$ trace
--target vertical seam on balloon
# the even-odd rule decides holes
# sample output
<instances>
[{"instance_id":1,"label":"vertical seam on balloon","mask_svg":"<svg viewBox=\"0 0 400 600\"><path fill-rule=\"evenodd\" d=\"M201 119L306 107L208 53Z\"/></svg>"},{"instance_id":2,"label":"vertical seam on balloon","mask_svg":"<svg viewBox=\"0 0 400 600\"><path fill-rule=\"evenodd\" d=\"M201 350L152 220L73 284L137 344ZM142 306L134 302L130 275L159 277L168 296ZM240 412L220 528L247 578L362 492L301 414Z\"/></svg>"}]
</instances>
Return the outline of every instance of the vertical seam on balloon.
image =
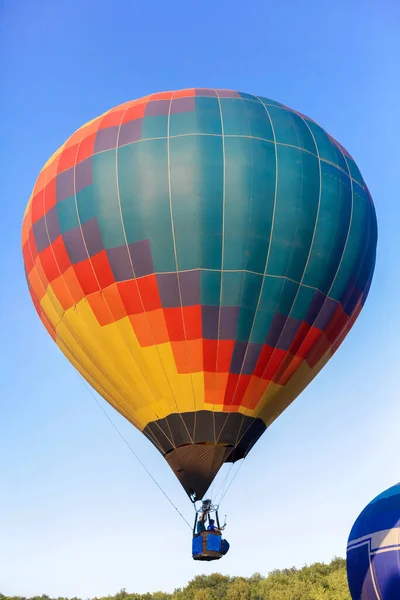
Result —
<instances>
[{"instance_id":1,"label":"vertical seam on balloon","mask_svg":"<svg viewBox=\"0 0 400 600\"><path fill-rule=\"evenodd\" d=\"M129 108L127 108L122 116L118 131L116 143L116 177L117 195L122 228L130 264L132 269L133 279L135 282L144 313L146 317L149 328L152 334L154 345L162 368L167 380L179 414L190 438L189 432L179 410L178 403L175 396L174 391L162 361L158 350L158 346L155 342L154 334L148 317L147 312L144 308L144 304L137 281L131 255L129 249L123 217L120 197L118 163L118 144L123 118ZM172 437L172 432L170 429L171 435ZM175 444L172 445L176 448ZM167 422L169 427L168 420Z\"/></svg>"},{"instance_id":2,"label":"vertical seam on balloon","mask_svg":"<svg viewBox=\"0 0 400 600\"><path fill-rule=\"evenodd\" d=\"M371 212L371 206L368 202L366 205L366 218L368 229L364 245L365 249L364 255L362 261L359 265L357 270L353 271L352 275L354 280L354 283L352 287L352 293L353 293L355 288L356 288L364 269L364 267L369 257L370 245L373 228L373 220ZM341 304L344 311L351 299L352 294L349 294L349 297L346 304ZM341 331L338 337L345 331L346 325ZM349 315L349 322L356 307L355 306L352 314Z\"/></svg>"},{"instance_id":3,"label":"vertical seam on balloon","mask_svg":"<svg viewBox=\"0 0 400 600\"><path fill-rule=\"evenodd\" d=\"M45 186L43 190L43 204L44 220L47 236L53 257L59 273L64 282L64 284L76 310L76 304L68 286L65 281L64 274L62 273L54 252L49 233L47 223L47 213L44 212L45 192L48 180L48 173L46 173ZM83 352L89 360L102 376L106 379L106 378L101 368L93 358L94 357L89 356L85 350ZM68 324L64 322L65 327L77 344L79 344L74 331ZM47 288L42 284L46 294L54 308L56 311L55 305L47 294L46 289ZM58 324L62 322L67 311L64 309ZM73 354L64 340L60 340L68 349L73 356ZM119 392L115 389L114 385L110 386L116 391L117 396L120 396ZM41 280L40 274L37 270L37 272ZM78 144L77 153L80 146ZM48 286L51 287L50 281ZM59 234L62 238L62 233Z\"/></svg>"},{"instance_id":4,"label":"vertical seam on balloon","mask_svg":"<svg viewBox=\"0 0 400 600\"><path fill-rule=\"evenodd\" d=\"M249 336L249 341L251 338L257 314L260 304L266 276L267 272L271 248L274 228L277 201L278 181L279 170L276 138L274 126L268 110L261 100L256 96L259 102L263 105L271 126L274 143L275 157L275 180L274 199L271 222L271 227L267 254L265 262L265 268L255 311L255 316ZM234 445L235 449L248 430L251 425L251 422L243 433L239 441L240 428ZM245 408L242 414L242 425L247 411ZM248 349L247 345L243 362L244 363Z\"/></svg>"},{"instance_id":5,"label":"vertical seam on balloon","mask_svg":"<svg viewBox=\"0 0 400 600\"><path fill-rule=\"evenodd\" d=\"M301 152L306 151L302 148L299 134L297 129L295 125L293 125L296 135L298 143L298 146L280 143L276 145L283 146L291 147ZM300 194L295 230L293 236L293 242L295 242L297 236L299 225L299 217L301 209L301 200L302 196ZM300 288L300 281L297 281L287 276L293 254L293 249L290 255L286 271L286 275L281 277L286 280L289 280L293 282L298 286L298 291ZM301 180L303 179L303 175L304 171L303 161L301 159ZM264 374L273 355L274 351L268 361L263 373ZM293 307L298 294L296 294L292 304L291 311ZM309 153L317 158L318 158L318 154L310 152ZM286 320L281 332L282 333L284 327L285 327L287 320ZM259 389L259 383L255 386ZM248 409L245 409L245 415ZM289 111L290 114L294 111ZM269 276L274 277L273 274ZM260 380L261 382L262 378L261 376ZM273 395L277 394L276 393L272 394ZM242 439L242 435L240 439Z\"/></svg>"},{"instance_id":6,"label":"vertical seam on balloon","mask_svg":"<svg viewBox=\"0 0 400 600\"><path fill-rule=\"evenodd\" d=\"M76 160L82 140L78 145L75 157L74 168L74 198L77 217L85 249L99 288L100 292L102 292L100 285L87 248L85 237L84 237L77 205L76 190ZM105 379L109 381L109 379L95 359L90 355L81 347L83 353L95 367L102 376ZM127 406L125 398L117 389L114 384L111 384L112 389L116 392L116 396L121 399L120 405L123 407ZM74 339L78 343L72 329L65 323L67 330ZM53 256L61 276L64 280L64 276L61 271L56 259L53 249L52 250ZM129 353L131 354L130 350L118 328L117 329L119 334L124 344L128 349ZM112 312L105 297L103 296L106 306L112 318ZM107 353L104 353L101 348L97 348L105 358L108 359ZM74 301L69 289L67 285L64 281L66 289L71 297L72 301ZM90 330L83 319L82 322L90 335ZM136 421L134 416L136 411L134 408L132 415L132 420ZM123 377L120 377L127 387L129 387ZM49 237L46 218L45 219L45 223L48 236ZM114 408L117 410L117 404L113 403ZM139 430L141 430L140 426L136 425ZM144 376L143 378L147 385L147 383ZM74 304L76 308L75 301ZM133 422L129 419L130 422ZM151 389L150 392L152 394ZM157 417L156 412L155 415Z\"/></svg>"},{"instance_id":7,"label":"vertical seam on balloon","mask_svg":"<svg viewBox=\"0 0 400 600\"><path fill-rule=\"evenodd\" d=\"M356 287L365 264L369 257L371 242L371 238L374 227L375 220L373 215L374 209L373 205L368 200L368 189L364 181L363 190L365 195L363 199L365 203L366 207L365 217L368 222L367 242L362 245L366 248L362 264L359 265L357 275L357 269L350 274L354 279L354 284L352 290ZM350 174L350 168L347 160L339 145L338 147L346 162ZM372 281L373 270L372 268L367 280ZM352 184L352 200L354 206L354 187ZM347 305L343 305L340 301L340 303L344 311ZM338 337L340 337L345 329L344 327ZM367 286L367 284L362 292L363 294ZM351 295L349 295L349 302ZM353 275L356 274L357 278ZM351 314L349 318L351 318ZM350 227L349 232L350 234Z\"/></svg>"},{"instance_id":8,"label":"vertical seam on balloon","mask_svg":"<svg viewBox=\"0 0 400 600\"><path fill-rule=\"evenodd\" d=\"M77 147L74 163L74 200L76 213L80 230L87 255L100 291L101 290L97 276L88 252L85 238L83 232L77 205L76 190L76 161L80 147L82 142L80 142ZM101 364L86 352L79 343L74 334L74 330L66 323L64 324L71 335L80 346L81 350L87 357L93 366L95 366L104 379L109 380L107 376L103 371ZM121 406L126 407L126 402L123 395L118 390L113 383L111 386L121 400ZM61 271L55 255L53 249L52 250L53 256L61 276L65 280ZM90 336L90 330L85 321L82 321ZM67 285L64 281L65 286L70 294L72 300L73 300L72 296ZM107 360L107 354L101 351L101 353ZM106 304L111 316L112 316L111 312L107 303ZM77 306L74 301L75 309L77 311ZM113 403L114 408L116 408L116 403ZM45 216L46 224L47 229L47 221ZM74 354L70 351L72 356ZM63 341L66 346L67 344Z\"/></svg>"},{"instance_id":9,"label":"vertical seam on balloon","mask_svg":"<svg viewBox=\"0 0 400 600\"><path fill-rule=\"evenodd\" d=\"M294 123L293 127L294 127L298 142L299 149L301 158L301 181L303 184L304 175L304 167L302 153L305 150L301 147L301 143L299 133L295 123ZM297 217L296 226L293 238L294 245L296 245L296 241L299 227L299 218L302 206L303 189L303 185L301 187L301 194L299 200L298 212ZM286 273L287 276L289 269L292 260L293 254L293 247L291 252Z\"/></svg>"},{"instance_id":10,"label":"vertical seam on balloon","mask_svg":"<svg viewBox=\"0 0 400 600\"><path fill-rule=\"evenodd\" d=\"M118 161L118 144L123 120L129 108L128 106L121 116L120 122L118 128L116 143L116 185L118 202L120 214L121 224L124 236L128 256L132 271L133 278L143 311L143 313L146 317L147 324L153 340L153 346L156 350L159 361L179 413L179 411L174 392L160 356L158 350L153 331L147 314L137 280L127 240L126 232L123 218L121 201L120 200L119 180ZM176 447L173 435L168 421L166 418L166 423L170 433L171 438L169 438L157 422L159 418L154 409L152 409L156 418L156 419L153 421L175 449ZM134 362L137 363L118 328L120 336L127 347L130 354ZM134 414L137 410L139 409L134 409Z\"/></svg>"},{"instance_id":11,"label":"vertical seam on balloon","mask_svg":"<svg viewBox=\"0 0 400 600\"><path fill-rule=\"evenodd\" d=\"M224 265L225 245L225 219L226 197L226 163L225 140L224 120L222 111L221 98L216 90L216 94L219 108L221 125L222 160L223 164L223 185L222 208L222 217L221 256L221 265L220 292L218 316L217 341L216 348L216 359L214 377L214 392L212 408L211 409L213 420L214 444L217 444L219 438L229 416L227 416L217 439L216 433L215 412L215 402L217 394L217 380L220 337L221 312L222 308L223 282Z\"/></svg>"},{"instance_id":12,"label":"vertical seam on balloon","mask_svg":"<svg viewBox=\"0 0 400 600\"><path fill-rule=\"evenodd\" d=\"M295 242L298 230L299 222L299 216L301 205L301 198L300 196L298 208L297 214L298 212L295 230L293 236L293 241ZM295 148L301 150L300 140L297 129L294 127L296 134L298 142L298 146L292 146ZM291 260L293 254L293 250L290 255L288 260L288 264L286 272L286 276L282 276L286 279ZM247 347L245 355L242 365L241 372L242 373L247 352ZM247 414L247 408L244 408L243 416ZM301 174L303 174L303 164L301 161ZM256 316L256 311L255 313L253 323L254 325ZM235 393L236 394L237 387L236 386ZM249 344L250 342L250 336L249 338ZM297 281L296 284L299 285ZM251 332L253 330L253 326L252 328ZM272 118L270 121L272 122Z\"/></svg>"},{"instance_id":13,"label":"vertical seam on balloon","mask_svg":"<svg viewBox=\"0 0 400 600\"><path fill-rule=\"evenodd\" d=\"M352 204L351 209L351 217L350 215L348 230L345 244L343 248L342 255L339 266L336 272L334 280L326 297L313 322L314 324L318 317L326 301L333 286L339 271L339 268L342 262L342 261L349 237L353 213L354 200L353 191L353 183L347 161L342 153L346 163L348 169L348 173L346 175L350 178L351 192L352 190L351 197ZM308 128L314 140L319 155L319 150L314 136L309 126L303 117L299 115L302 119ZM320 359L322 360L329 354L331 349L329 348ZM293 358L286 368L282 375L282 377L287 370L292 362ZM300 349L304 344L308 336L308 333L300 346ZM264 370L263 376L268 366L269 360L266 367ZM302 280L301 280L299 286L299 291L302 284ZM293 302L291 311L289 313L289 317L293 308L294 302ZM303 278L305 273L306 267L303 272ZM310 246L310 251L311 253L312 246Z\"/></svg>"},{"instance_id":14,"label":"vertical seam on balloon","mask_svg":"<svg viewBox=\"0 0 400 600\"><path fill-rule=\"evenodd\" d=\"M298 116L303 120L313 139L316 150L316 156L318 160L319 174L319 190L318 205L314 225L313 235L311 240L307 259L303 268L303 272L299 282L297 283L298 287L287 316L283 325L277 341L269 359L268 360L260 380L261 381L275 353L277 346L292 312L296 301L303 285L304 278L311 256L318 224L320 210L322 191L322 175L321 162L319 150L315 137L305 120L299 114ZM292 362L293 358L289 363L287 367L288 368ZM303 151L300 147L299 151Z\"/></svg>"},{"instance_id":15,"label":"vertical seam on balloon","mask_svg":"<svg viewBox=\"0 0 400 600\"><path fill-rule=\"evenodd\" d=\"M313 234L311 239L310 246L306 262L303 268L303 273L298 285L299 286L293 301L291 308L288 313L288 316L285 322L286 323L292 311L300 290L309 264L313 249L319 220L321 204L322 192L322 172L320 156L319 149L316 142L315 138L310 128L306 124L313 138L313 140L317 149L318 156L319 178L319 184L318 205L315 220ZM280 338L283 332L284 327L283 327L277 343L279 343Z\"/></svg>"},{"instance_id":16,"label":"vertical seam on balloon","mask_svg":"<svg viewBox=\"0 0 400 600\"><path fill-rule=\"evenodd\" d=\"M246 110L246 114L250 135L248 136L239 136L250 140L251 169L250 190L250 199L249 197L250 204L248 220L247 235L246 248L248 247L250 236L251 210L252 206L253 184L253 179L254 159L251 130L251 122ZM233 405L245 363L248 348L256 317L256 310L255 310L245 352L240 369L236 385L229 404L231 407ZM243 273L240 296L240 301L239 312L241 308L245 308L242 303L243 293L245 286L246 273L250 271L243 269ZM244 413L242 416L242 421L239 427L238 436L244 420ZM249 259L248 257L246 263L248 266ZM258 273L254 273L258 276L262 276Z\"/></svg>"},{"instance_id":17,"label":"vertical seam on balloon","mask_svg":"<svg viewBox=\"0 0 400 600\"><path fill-rule=\"evenodd\" d=\"M47 293L46 287L44 284L40 273L37 269L33 259L32 249L28 236L28 241L31 257L35 271L38 276L46 296L56 312L57 312L56 307L50 296ZM58 270L63 280L68 293L70 296L74 306L76 307L73 297L64 279L64 275L62 274L54 253L51 242L50 244L51 250ZM91 357L90 357L85 350L84 353L89 360L98 372L104 377L101 369ZM72 332L70 328L65 322L65 327L73 339L78 343L74 334L73 329ZM48 173L46 173L43 197L43 209L44 211L45 191L48 180ZM50 238L47 225L46 214L44 214L44 220L48 241L50 242ZM59 340L68 350L73 357L73 354L69 348L68 344L63 340ZM63 310L63 313L59 320L58 324L62 322L63 318L67 311ZM115 388L113 384L111 384L112 389L116 392L117 397L121 395L119 393ZM39 306L41 306L40 302L32 290L32 292L35 296ZM50 320L45 313L44 313L49 321L50 323ZM50 282L47 286L51 287ZM98 387L103 388L100 384ZM84 371L86 370L81 367ZM37 258L39 259L39 254Z\"/></svg>"},{"instance_id":18,"label":"vertical seam on balloon","mask_svg":"<svg viewBox=\"0 0 400 600\"><path fill-rule=\"evenodd\" d=\"M77 203L76 180L76 173L77 159L82 140L81 140L77 146L74 162L74 201L77 219L87 257L91 266L94 275L100 292L102 295L106 306L111 317L113 318L112 312L106 298L103 293L98 277L88 250L86 241L83 230ZM88 355L87 350L85 350L80 346L82 351L89 359L93 365L97 366L97 369L108 382L109 380L108 375L104 373L101 364ZM117 392L117 396L121 399L120 406L130 408L123 394L117 391L115 384L111 387ZM132 358L135 363L137 364L125 340L117 327L118 333ZM108 353L103 351L100 345L98 348L106 360L109 360ZM149 387L145 377L143 375L143 381L148 388L151 396L154 396L152 391ZM120 379L124 382L126 387L129 388L129 384L125 380L123 376L119 375ZM55 256L53 250L52 250L54 258L60 273L63 277ZM83 323L90 336L90 330L83 319ZM71 328L66 326L72 337L75 337ZM135 415L135 408L132 413L132 420L136 422ZM112 404L116 410L118 405L114 402ZM137 424L137 426L140 431L140 427ZM123 411L128 414L126 410ZM72 301L73 299L70 293Z\"/></svg>"},{"instance_id":19,"label":"vertical seam on balloon","mask_svg":"<svg viewBox=\"0 0 400 600\"><path fill-rule=\"evenodd\" d=\"M341 267L346 250L350 234L352 224L354 208L354 192L353 183L348 163L344 154L339 147L335 144L342 154L346 164L348 171L347 175L348 175L350 181L351 195L351 205L350 216L348 225L348 229L345 242L343 247L341 256L335 275L323 302L316 316L315 317L311 326L312 327L316 321L327 301L335 283ZM308 337L308 332L304 338L304 339L299 348L298 353L304 345ZM285 373L290 366L292 359L286 368L282 375L283 377ZM303 120L309 129L312 134L309 126L301 115L299 115ZM324 355L325 356L331 352L329 348Z\"/></svg>"},{"instance_id":20,"label":"vertical seam on balloon","mask_svg":"<svg viewBox=\"0 0 400 600\"><path fill-rule=\"evenodd\" d=\"M278 339L272 352L270 357L256 386L256 389L259 389L261 382L273 356L291 313L299 293L310 258L313 245L315 238L320 208L322 191L322 179L321 164L318 146L317 146L315 138L307 124L306 124L312 136L316 148L319 168L320 180L318 204L318 207L314 225L314 229L307 260L303 269L303 274L298 285L298 289L292 302L291 308L288 312L288 315L282 328ZM237 446L249 429L250 425L247 428L236 442ZM266 106L264 105L265 110L270 118L272 128L273 126L272 121ZM243 414L246 414L248 409L246 407ZM274 138L275 136L275 131L273 127ZM256 390L253 395L257 396ZM303 149L299 148L300 152ZM264 276L265 278L266 270ZM277 189L277 182L276 187Z\"/></svg>"},{"instance_id":21,"label":"vertical seam on balloon","mask_svg":"<svg viewBox=\"0 0 400 600\"><path fill-rule=\"evenodd\" d=\"M188 367L191 384L194 408L194 427L192 437L190 434L187 426L182 416L181 418L193 445L195 439L196 423L196 401L193 380L193 375L191 371L190 354L188 349L188 345L182 300L182 296L180 282L175 232L172 203L171 169L170 144L170 120L172 104L174 92L172 92L169 104L167 127L167 162L168 184L169 204L171 224L172 239L173 243L176 269L176 275L179 295L182 324L187 355Z\"/></svg>"},{"instance_id":22,"label":"vertical seam on balloon","mask_svg":"<svg viewBox=\"0 0 400 600\"><path fill-rule=\"evenodd\" d=\"M79 212L77 200L76 173L77 159L82 141L78 145L75 157L74 172L74 199L76 214L81 234L87 257L91 267L97 283L97 285L102 296L108 311L112 319L112 323L115 323L111 309L107 300L103 293L96 271L93 264L92 258L89 253L85 237ZM118 330L119 336L126 347L133 361L136 365L139 371L140 370L134 357L131 352L129 347L124 338L120 332L118 327L115 328ZM151 396L155 399L153 392L144 376L141 376ZM123 376L120 373L119 377L125 384L128 390L130 386ZM118 185L117 172L116 177L117 192L119 195ZM128 404L123 396L123 405L129 406ZM133 416L136 411L137 410L133 410ZM107 354L105 356L107 359Z\"/></svg>"},{"instance_id":23,"label":"vertical seam on balloon","mask_svg":"<svg viewBox=\"0 0 400 600\"><path fill-rule=\"evenodd\" d=\"M336 146L341 153L343 157L347 167L348 171L348 176L350 181L351 195L351 208L348 229L344 246L343 247L342 253L335 275L327 294L326 297L328 297L332 290L335 283L341 267L346 251L348 243L350 237L350 233L352 225L354 209L354 188L350 170L347 159L342 151L337 144Z\"/></svg>"},{"instance_id":24,"label":"vertical seam on balloon","mask_svg":"<svg viewBox=\"0 0 400 600\"><path fill-rule=\"evenodd\" d=\"M77 201L76 180L76 161L82 141L78 145L77 151L75 156L74 173L74 198L76 213L80 230L86 253L98 286L100 292L102 296L108 311L112 319L113 324L115 323L109 303L103 293L98 277L88 250L86 241L81 222ZM136 366L140 373L140 368L136 361L135 357L133 356L129 347L121 333L118 327L115 328L118 334ZM148 383L145 376L142 375L142 379L146 386L151 396L155 399L153 392ZM129 406L123 395L119 394L119 396L123 398L122 406ZM128 390L130 386L121 374L120 378L125 384ZM118 197L119 199L118 178L118 170L116 173L116 181ZM132 417L134 420L134 416L138 409L134 409L132 413ZM104 358L108 358L107 352ZM87 326L86 330L90 330ZM106 375L104 379L108 379ZM101 121L99 119L99 126ZM121 123L123 118L121 117ZM117 147L115 152L117 153ZM116 158L117 161L117 154Z\"/></svg>"},{"instance_id":25,"label":"vertical seam on balloon","mask_svg":"<svg viewBox=\"0 0 400 600\"><path fill-rule=\"evenodd\" d=\"M250 342L252 332L254 327L257 311L255 309L250 332L248 338L245 352L240 369L239 375L232 398L231 404L233 405L234 400L238 389L240 378L242 374L245 363L247 352ZM247 112L246 112L250 133L249 140L250 138L251 156L251 176L250 199L251 203L253 200L253 184L254 156L251 131L251 122ZM247 269L245 269L243 273L242 285L240 299L240 305L242 308L242 299L243 293L245 286L245 281ZM250 205L247 239L247 244L249 243L250 237L251 208L251 206L253 205ZM238 436L243 425L245 416L245 410L242 414L242 419L238 431ZM255 273L256 276L262 276L258 273ZM247 262L248 265L249 258L248 257Z\"/></svg>"},{"instance_id":26,"label":"vertical seam on balloon","mask_svg":"<svg viewBox=\"0 0 400 600\"><path fill-rule=\"evenodd\" d=\"M302 284L310 259L315 240L320 211L322 191L322 173L319 149L312 131L306 123L314 142L317 151L319 172L319 183L318 206L314 224L313 236L311 240L307 259L303 269L303 273L299 283L297 291L292 302L291 307L286 318L277 341L261 377L259 381L261 382L266 371L274 355L286 325L291 314L297 298L299 294Z\"/></svg>"}]
</instances>

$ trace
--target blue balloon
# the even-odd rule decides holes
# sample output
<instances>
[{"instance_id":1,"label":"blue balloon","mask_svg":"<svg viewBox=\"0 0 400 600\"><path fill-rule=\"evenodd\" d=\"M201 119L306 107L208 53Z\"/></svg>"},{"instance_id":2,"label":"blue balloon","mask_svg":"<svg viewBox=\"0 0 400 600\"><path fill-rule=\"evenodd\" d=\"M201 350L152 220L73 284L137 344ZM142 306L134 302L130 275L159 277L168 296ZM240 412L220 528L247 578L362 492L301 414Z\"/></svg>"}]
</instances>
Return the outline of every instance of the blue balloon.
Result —
<instances>
[{"instance_id":1,"label":"blue balloon","mask_svg":"<svg viewBox=\"0 0 400 600\"><path fill-rule=\"evenodd\" d=\"M354 524L349 537L347 548L347 574L349 587L353 600L400 600L400 483L377 496L361 513Z\"/></svg>"}]
</instances>

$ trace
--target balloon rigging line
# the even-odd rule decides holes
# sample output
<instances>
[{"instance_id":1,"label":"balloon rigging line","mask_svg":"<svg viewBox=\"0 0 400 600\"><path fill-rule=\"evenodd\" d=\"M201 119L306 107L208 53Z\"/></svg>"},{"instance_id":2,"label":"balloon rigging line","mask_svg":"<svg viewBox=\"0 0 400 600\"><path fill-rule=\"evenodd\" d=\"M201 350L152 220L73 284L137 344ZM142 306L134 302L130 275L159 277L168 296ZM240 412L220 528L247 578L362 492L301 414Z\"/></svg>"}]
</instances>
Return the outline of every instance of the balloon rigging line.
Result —
<instances>
[{"instance_id":1,"label":"balloon rigging line","mask_svg":"<svg viewBox=\"0 0 400 600\"><path fill-rule=\"evenodd\" d=\"M223 490L230 475L231 475L234 464L235 463L231 463L228 468L224 478L223 479L221 483L216 489L215 498L218 499ZM210 494L211 496L212 498L212 494Z\"/></svg>"},{"instance_id":2,"label":"balloon rigging line","mask_svg":"<svg viewBox=\"0 0 400 600\"><path fill-rule=\"evenodd\" d=\"M136 453L131 446L107 412L103 407L87 384L83 377L79 374L80 378L100 409L116 431L120 437L136 459L156 485L171 505L185 522L191 530L193 528L166 493L154 477L149 470Z\"/></svg>"},{"instance_id":3,"label":"balloon rigging line","mask_svg":"<svg viewBox=\"0 0 400 600\"><path fill-rule=\"evenodd\" d=\"M229 473L219 491L219 498L220 498L219 502L221 502L222 498L225 494L224 495L225 491L229 485L231 480L232 480L235 475L236 471L234 467L234 463L232 463L232 468L231 468Z\"/></svg>"},{"instance_id":4,"label":"balloon rigging line","mask_svg":"<svg viewBox=\"0 0 400 600\"><path fill-rule=\"evenodd\" d=\"M219 499L219 503L221 503L228 491L236 477L242 467L244 463L244 457L241 463L232 478L229 484L225 490L220 500Z\"/></svg>"}]
</instances>

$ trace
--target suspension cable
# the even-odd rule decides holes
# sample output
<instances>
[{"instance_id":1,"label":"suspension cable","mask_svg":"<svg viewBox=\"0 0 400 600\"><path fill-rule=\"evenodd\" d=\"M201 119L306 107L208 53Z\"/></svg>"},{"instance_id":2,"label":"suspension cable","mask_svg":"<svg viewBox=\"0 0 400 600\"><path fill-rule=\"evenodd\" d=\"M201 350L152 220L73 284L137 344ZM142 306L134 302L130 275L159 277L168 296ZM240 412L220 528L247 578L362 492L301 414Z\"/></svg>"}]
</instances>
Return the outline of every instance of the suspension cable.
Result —
<instances>
[{"instance_id":1,"label":"suspension cable","mask_svg":"<svg viewBox=\"0 0 400 600\"><path fill-rule=\"evenodd\" d=\"M219 502L222 503L222 501L226 495L233 482L238 474L243 465L245 459L243 458L241 463L233 476L229 484L226 488Z\"/></svg>"},{"instance_id":2,"label":"suspension cable","mask_svg":"<svg viewBox=\"0 0 400 600\"><path fill-rule=\"evenodd\" d=\"M111 424L132 454L136 459L161 492L187 525L192 531L192 527L186 519L166 493L133 449L122 433L98 400L93 391L85 380L79 372L79 376L83 383L100 409Z\"/></svg>"},{"instance_id":3,"label":"suspension cable","mask_svg":"<svg viewBox=\"0 0 400 600\"><path fill-rule=\"evenodd\" d=\"M217 503L219 503L218 500L222 494L225 487L233 469L234 463L231 463L227 468L226 473L221 483L217 486L216 487L215 498Z\"/></svg>"}]
</instances>

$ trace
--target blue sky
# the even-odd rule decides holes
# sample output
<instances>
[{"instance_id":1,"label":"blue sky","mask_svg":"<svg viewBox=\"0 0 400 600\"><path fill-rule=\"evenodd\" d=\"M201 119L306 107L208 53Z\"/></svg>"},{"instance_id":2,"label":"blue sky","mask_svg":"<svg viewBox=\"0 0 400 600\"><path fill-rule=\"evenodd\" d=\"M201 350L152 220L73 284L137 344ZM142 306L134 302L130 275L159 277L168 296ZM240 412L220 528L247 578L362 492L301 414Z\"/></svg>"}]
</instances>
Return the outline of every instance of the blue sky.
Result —
<instances>
[{"instance_id":1,"label":"blue sky","mask_svg":"<svg viewBox=\"0 0 400 600\"><path fill-rule=\"evenodd\" d=\"M344 555L348 533L357 514L372 497L400 480L399 385L400 206L397 181L400 162L398 112L400 93L398 76L400 9L394 0L274 2L258 0L190 3L181 1L75 0L60 3L48 0L4 0L1 9L1 115L0 330L1 334L0 505L0 593L27 595L41 594L89 597L114 593L123 587L130 591L174 590L199 572L219 572L246 575ZM38 172L54 150L80 125L117 104L155 91L189 87L227 87L272 98L310 116L337 138L354 156L375 200L379 225L378 261L371 293L363 312L347 340L322 373L266 433L249 456L230 489L221 512L229 517L227 534L232 550L219 564L199 565L190 558L190 531L129 452L74 371L46 333L34 311L25 284L20 247L20 232L23 212ZM192 519L192 507L162 457L141 435L106 405L108 413L187 518Z\"/></svg>"}]
</instances>

